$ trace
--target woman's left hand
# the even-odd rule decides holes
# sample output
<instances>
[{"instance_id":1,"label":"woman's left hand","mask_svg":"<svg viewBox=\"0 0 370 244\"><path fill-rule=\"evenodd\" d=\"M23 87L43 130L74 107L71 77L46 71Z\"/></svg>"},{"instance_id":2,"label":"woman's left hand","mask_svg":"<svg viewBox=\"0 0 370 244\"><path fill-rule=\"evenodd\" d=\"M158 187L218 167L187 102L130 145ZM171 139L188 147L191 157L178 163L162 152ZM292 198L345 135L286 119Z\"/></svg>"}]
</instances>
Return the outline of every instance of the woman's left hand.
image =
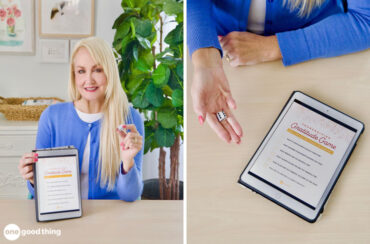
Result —
<instances>
[{"instance_id":1,"label":"woman's left hand","mask_svg":"<svg viewBox=\"0 0 370 244\"><path fill-rule=\"evenodd\" d=\"M275 35L271 36L263 36L255 34L248 32L232 32L227 35L222 37L220 35L219 40L226 57L229 61L230 65L234 67L244 65L251 65L263 62L277 60L282 58L280 50L277 39Z\"/></svg>"},{"instance_id":2,"label":"woman's left hand","mask_svg":"<svg viewBox=\"0 0 370 244\"><path fill-rule=\"evenodd\" d=\"M142 149L143 139L142 137L137 130L134 124L127 124L122 127L129 130L129 132L124 132L117 129L116 130L119 135L120 151L120 156L123 163L123 168L125 172L128 172L134 165L134 158L141 149Z\"/></svg>"}]
</instances>

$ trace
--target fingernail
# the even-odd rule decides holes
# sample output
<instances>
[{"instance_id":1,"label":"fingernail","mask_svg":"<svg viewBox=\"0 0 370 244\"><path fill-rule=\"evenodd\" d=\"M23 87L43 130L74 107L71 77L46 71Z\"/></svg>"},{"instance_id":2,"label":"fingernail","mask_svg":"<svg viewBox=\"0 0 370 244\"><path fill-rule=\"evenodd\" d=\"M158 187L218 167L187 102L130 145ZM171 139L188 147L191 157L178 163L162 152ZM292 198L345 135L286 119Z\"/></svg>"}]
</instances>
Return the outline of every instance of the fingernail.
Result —
<instances>
[{"instance_id":1,"label":"fingernail","mask_svg":"<svg viewBox=\"0 0 370 244\"><path fill-rule=\"evenodd\" d=\"M38 157L38 154L36 152L35 156Z\"/></svg>"},{"instance_id":2,"label":"fingernail","mask_svg":"<svg viewBox=\"0 0 370 244\"><path fill-rule=\"evenodd\" d=\"M126 128L126 125L121 126L124 128Z\"/></svg>"},{"instance_id":3,"label":"fingernail","mask_svg":"<svg viewBox=\"0 0 370 244\"><path fill-rule=\"evenodd\" d=\"M202 116L198 116L198 119L201 126L204 122L204 120Z\"/></svg>"},{"instance_id":4,"label":"fingernail","mask_svg":"<svg viewBox=\"0 0 370 244\"><path fill-rule=\"evenodd\" d=\"M38 162L38 158L37 159L36 157L35 162Z\"/></svg>"}]
</instances>

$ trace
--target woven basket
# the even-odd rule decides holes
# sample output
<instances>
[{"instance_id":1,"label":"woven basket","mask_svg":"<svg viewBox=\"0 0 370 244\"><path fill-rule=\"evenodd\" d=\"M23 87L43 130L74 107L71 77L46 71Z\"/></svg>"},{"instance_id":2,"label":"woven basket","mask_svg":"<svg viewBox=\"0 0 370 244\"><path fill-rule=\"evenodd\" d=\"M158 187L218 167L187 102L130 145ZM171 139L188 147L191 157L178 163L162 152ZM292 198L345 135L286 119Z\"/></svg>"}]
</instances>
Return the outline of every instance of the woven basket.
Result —
<instances>
[{"instance_id":1,"label":"woven basket","mask_svg":"<svg viewBox=\"0 0 370 244\"><path fill-rule=\"evenodd\" d=\"M47 105L43 105L25 106L21 104L26 100L43 99L53 99L64 103L64 100L54 97L39 97L17 98L4 98L0 96L0 113L4 113L6 120L25 121L38 121L40 117L42 112L49 106Z\"/></svg>"}]
</instances>

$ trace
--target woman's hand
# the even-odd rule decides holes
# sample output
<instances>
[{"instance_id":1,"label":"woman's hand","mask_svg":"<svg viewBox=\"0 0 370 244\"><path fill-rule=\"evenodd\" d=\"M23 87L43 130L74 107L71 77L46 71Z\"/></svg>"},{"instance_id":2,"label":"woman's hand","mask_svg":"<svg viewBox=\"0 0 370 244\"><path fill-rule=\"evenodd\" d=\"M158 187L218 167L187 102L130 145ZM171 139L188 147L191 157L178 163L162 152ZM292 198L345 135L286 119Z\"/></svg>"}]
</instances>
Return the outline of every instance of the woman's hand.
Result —
<instances>
[{"instance_id":1,"label":"woman's hand","mask_svg":"<svg viewBox=\"0 0 370 244\"><path fill-rule=\"evenodd\" d=\"M134 124L129 124L121 126L124 128L130 130L128 133L121 131L117 129L116 130L119 135L120 151L120 156L123 163L123 168L125 172L128 172L134 165L134 158L137 154L142 148L143 140L142 136L139 134Z\"/></svg>"},{"instance_id":2,"label":"woman's hand","mask_svg":"<svg viewBox=\"0 0 370 244\"><path fill-rule=\"evenodd\" d=\"M236 104L231 94L229 85L223 70L220 54L218 49L214 48L201 48L194 52L192 56L192 60L194 65L194 73L191 91L193 102L193 106L201 125L206 120L219 137L229 143L231 140L239 144L241 140L242 132L241 127L230 110L232 109L236 109ZM219 122L216 116L216 112L224 111L226 113L227 119Z\"/></svg>"},{"instance_id":3,"label":"woman's hand","mask_svg":"<svg viewBox=\"0 0 370 244\"><path fill-rule=\"evenodd\" d=\"M277 39L275 35L271 36L263 36L255 34L248 32L232 32L227 35L223 37L218 37L223 50L231 66L235 67L243 65L251 65L263 62L272 61L277 60L282 58L280 50Z\"/></svg>"},{"instance_id":4,"label":"woman's hand","mask_svg":"<svg viewBox=\"0 0 370 244\"><path fill-rule=\"evenodd\" d=\"M20 160L20 162L18 166L18 169L23 179L28 180L33 184L34 184L34 178L33 180L34 175L33 170L33 166L32 164L38 161L38 155L39 154L31 152L33 153L25 153Z\"/></svg>"}]
</instances>

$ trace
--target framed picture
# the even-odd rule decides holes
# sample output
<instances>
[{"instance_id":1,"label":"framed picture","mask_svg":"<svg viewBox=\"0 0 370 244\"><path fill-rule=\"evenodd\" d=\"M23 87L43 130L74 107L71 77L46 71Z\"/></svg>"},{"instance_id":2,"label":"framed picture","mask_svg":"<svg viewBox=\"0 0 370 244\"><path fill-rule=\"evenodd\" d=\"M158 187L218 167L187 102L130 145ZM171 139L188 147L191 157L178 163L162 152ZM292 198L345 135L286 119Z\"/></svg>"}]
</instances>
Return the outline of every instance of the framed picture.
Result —
<instances>
[{"instance_id":1,"label":"framed picture","mask_svg":"<svg viewBox=\"0 0 370 244\"><path fill-rule=\"evenodd\" d=\"M35 0L0 0L0 53L7 54L35 55L35 29L34 12Z\"/></svg>"},{"instance_id":2,"label":"framed picture","mask_svg":"<svg viewBox=\"0 0 370 244\"><path fill-rule=\"evenodd\" d=\"M41 39L40 41L39 39L40 61L43 63L68 63L69 61L69 40L57 40L45 39Z\"/></svg>"},{"instance_id":3,"label":"framed picture","mask_svg":"<svg viewBox=\"0 0 370 244\"><path fill-rule=\"evenodd\" d=\"M39 0L39 33L40 37L50 37L73 38L80 38L94 35L94 0L78 0L80 1L72 0Z\"/></svg>"},{"instance_id":4,"label":"framed picture","mask_svg":"<svg viewBox=\"0 0 370 244\"><path fill-rule=\"evenodd\" d=\"M70 56L71 56L75 46L80 40L81 39L76 39L74 40L70 40Z\"/></svg>"}]
</instances>

